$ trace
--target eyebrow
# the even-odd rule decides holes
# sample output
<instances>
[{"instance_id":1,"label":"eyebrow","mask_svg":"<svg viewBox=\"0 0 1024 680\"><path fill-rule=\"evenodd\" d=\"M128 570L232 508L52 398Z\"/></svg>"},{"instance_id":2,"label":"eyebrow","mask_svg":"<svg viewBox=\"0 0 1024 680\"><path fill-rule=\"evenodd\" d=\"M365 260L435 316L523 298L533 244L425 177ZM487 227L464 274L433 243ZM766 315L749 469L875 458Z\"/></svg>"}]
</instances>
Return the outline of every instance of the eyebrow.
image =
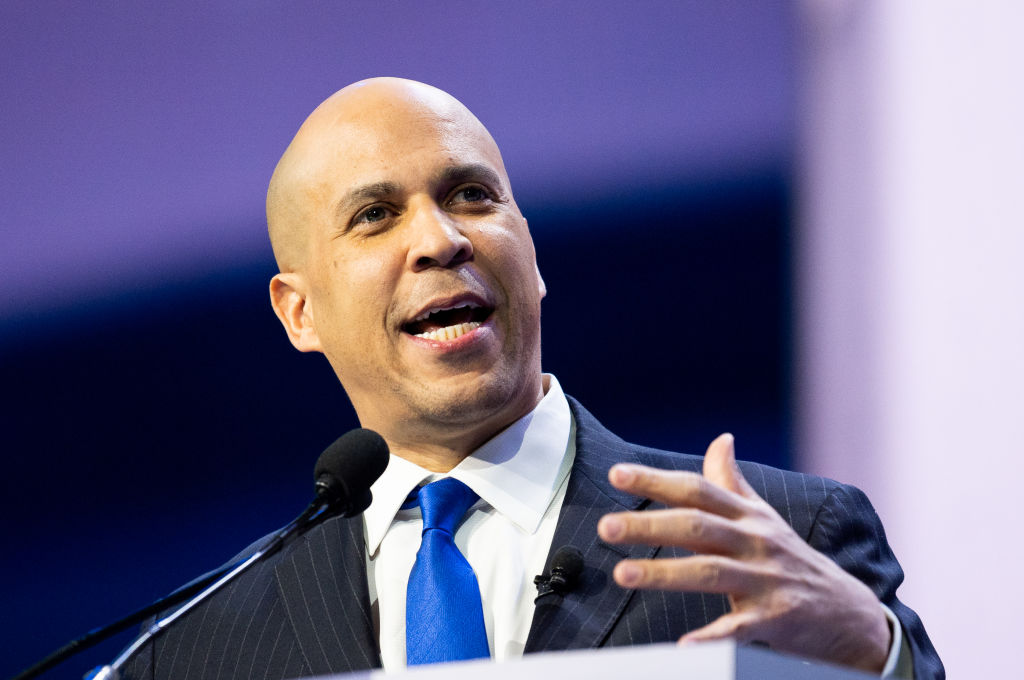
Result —
<instances>
[{"instance_id":1,"label":"eyebrow","mask_svg":"<svg viewBox=\"0 0 1024 680\"><path fill-rule=\"evenodd\" d=\"M361 186L354 189L344 196L337 204L336 212L339 216L343 216L347 211L351 205L367 201L377 201L394 195L400 192L401 188L397 183L386 181L382 181Z\"/></svg>"},{"instance_id":2,"label":"eyebrow","mask_svg":"<svg viewBox=\"0 0 1024 680\"><path fill-rule=\"evenodd\" d=\"M504 185L499 176L492 168L487 165L479 163L468 164L445 167L437 176L438 183L452 183L466 181L480 181L490 185L496 190L504 191Z\"/></svg>"}]
</instances>

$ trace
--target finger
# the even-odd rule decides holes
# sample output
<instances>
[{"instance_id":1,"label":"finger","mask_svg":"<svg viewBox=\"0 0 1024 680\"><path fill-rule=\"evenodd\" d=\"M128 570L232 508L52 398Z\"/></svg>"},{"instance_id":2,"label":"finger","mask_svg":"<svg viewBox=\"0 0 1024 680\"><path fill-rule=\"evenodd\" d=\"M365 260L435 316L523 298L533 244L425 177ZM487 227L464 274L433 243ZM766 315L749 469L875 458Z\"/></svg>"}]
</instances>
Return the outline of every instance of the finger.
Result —
<instances>
[{"instance_id":1,"label":"finger","mask_svg":"<svg viewBox=\"0 0 1024 680\"><path fill-rule=\"evenodd\" d=\"M741 611L725 614L708 624L681 637L678 642L684 644L732 638L742 643L747 642L755 637L754 631L758 621L756 614L750 611Z\"/></svg>"},{"instance_id":2,"label":"finger","mask_svg":"<svg viewBox=\"0 0 1024 680\"><path fill-rule=\"evenodd\" d=\"M669 545L685 548L697 552L736 556L749 553L752 548L751 538L733 521L700 510L688 508L674 508L666 510L614 513L603 516L598 524L598 534L605 542L656 545Z\"/></svg>"},{"instance_id":3,"label":"finger","mask_svg":"<svg viewBox=\"0 0 1024 680\"><path fill-rule=\"evenodd\" d=\"M735 455L734 436L728 433L724 433L711 442L706 452L703 467L704 477L714 485L748 498L760 498L747 482L743 476L736 462Z\"/></svg>"},{"instance_id":4,"label":"finger","mask_svg":"<svg viewBox=\"0 0 1024 680\"><path fill-rule=\"evenodd\" d=\"M609 470L609 479L613 486L629 493L659 501L673 507L692 507L729 518L737 518L742 515L745 509L740 499L696 473L666 470L634 464L616 464Z\"/></svg>"},{"instance_id":5,"label":"finger","mask_svg":"<svg viewBox=\"0 0 1024 680\"><path fill-rule=\"evenodd\" d=\"M684 558L665 558L645 560L621 560L614 569L613 576L618 585L628 588L685 591L745 595L765 590L765 577L754 568L743 562L727 557L715 555L698 555Z\"/></svg>"}]
</instances>

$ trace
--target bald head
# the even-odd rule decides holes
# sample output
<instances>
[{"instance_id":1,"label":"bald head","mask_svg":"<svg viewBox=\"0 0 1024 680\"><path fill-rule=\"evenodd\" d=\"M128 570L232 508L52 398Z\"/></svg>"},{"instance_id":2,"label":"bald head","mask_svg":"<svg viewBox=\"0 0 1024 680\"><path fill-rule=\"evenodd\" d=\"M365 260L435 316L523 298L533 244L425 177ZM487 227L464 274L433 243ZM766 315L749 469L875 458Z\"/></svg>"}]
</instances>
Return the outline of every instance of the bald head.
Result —
<instances>
[{"instance_id":1,"label":"bald head","mask_svg":"<svg viewBox=\"0 0 1024 680\"><path fill-rule=\"evenodd\" d=\"M545 294L528 225L515 203L498 147L481 123L457 100L435 88L411 81L383 78L356 83L331 96L306 119L277 166L268 190L267 217L274 250L281 271L270 282L271 303L296 349L324 353L346 391L362 425L382 433L393 452L435 470L449 469L490 437L533 408L543 394L540 367L540 305Z\"/></svg>"},{"instance_id":2,"label":"bald head","mask_svg":"<svg viewBox=\"0 0 1024 680\"><path fill-rule=\"evenodd\" d=\"M503 175L505 171L497 146L484 126L464 105L446 92L420 82L397 78L374 78L354 83L335 93L316 108L302 125L275 168L268 189L266 208L269 233L278 268L283 272L300 270L306 258L309 230L330 220L331 206L324 206L319 198L326 194L327 185L334 181L330 169L344 164L350 154L377 154L385 168L390 157L389 144L398 132L410 129L418 120L448 127L464 136L469 136L490 149Z\"/></svg>"}]
</instances>

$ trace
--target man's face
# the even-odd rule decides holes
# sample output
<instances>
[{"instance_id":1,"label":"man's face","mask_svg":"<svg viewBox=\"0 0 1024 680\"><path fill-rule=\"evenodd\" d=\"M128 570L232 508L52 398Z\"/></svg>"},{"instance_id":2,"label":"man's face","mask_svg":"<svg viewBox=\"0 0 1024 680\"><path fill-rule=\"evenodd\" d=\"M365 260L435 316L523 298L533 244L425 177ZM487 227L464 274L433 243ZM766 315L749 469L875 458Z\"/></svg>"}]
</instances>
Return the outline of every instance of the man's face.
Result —
<instances>
[{"instance_id":1,"label":"man's face","mask_svg":"<svg viewBox=\"0 0 1024 680\"><path fill-rule=\"evenodd\" d=\"M394 438L428 436L430 430L494 421L503 426L532 408L540 394L540 302L544 292L526 222L515 203L498 149L481 125L465 111L418 100L407 101L367 96L361 106L337 116L325 116L302 143L309 160L303 163L303 209L307 239L303 264L295 272L303 279L310 348L324 352L348 394L363 424Z\"/></svg>"}]
</instances>

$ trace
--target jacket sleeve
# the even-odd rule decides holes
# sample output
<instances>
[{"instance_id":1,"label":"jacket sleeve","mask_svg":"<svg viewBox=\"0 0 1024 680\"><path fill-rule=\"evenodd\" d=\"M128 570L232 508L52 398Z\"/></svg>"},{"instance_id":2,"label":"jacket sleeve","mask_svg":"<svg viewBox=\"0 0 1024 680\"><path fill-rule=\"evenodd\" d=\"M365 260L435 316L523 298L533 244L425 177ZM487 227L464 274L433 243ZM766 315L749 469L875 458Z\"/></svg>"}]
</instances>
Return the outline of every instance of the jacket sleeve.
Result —
<instances>
[{"instance_id":1,"label":"jacket sleeve","mask_svg":"<svg viewBox=\"0 0 1024 680\"><path fill-rule=\"evenodd\" d=\"M912 653L915 680L943 680L945 676L944 668L917 614L897 599L896 590L903 580L904 573L888 544L880 519L864 493L855 487L834 483L833 487L817 512L808 539L810 545L831 558L843 569L863 582L878 596L879 600L892 610L900 622Z\"/></svg>"}]
</instances>

